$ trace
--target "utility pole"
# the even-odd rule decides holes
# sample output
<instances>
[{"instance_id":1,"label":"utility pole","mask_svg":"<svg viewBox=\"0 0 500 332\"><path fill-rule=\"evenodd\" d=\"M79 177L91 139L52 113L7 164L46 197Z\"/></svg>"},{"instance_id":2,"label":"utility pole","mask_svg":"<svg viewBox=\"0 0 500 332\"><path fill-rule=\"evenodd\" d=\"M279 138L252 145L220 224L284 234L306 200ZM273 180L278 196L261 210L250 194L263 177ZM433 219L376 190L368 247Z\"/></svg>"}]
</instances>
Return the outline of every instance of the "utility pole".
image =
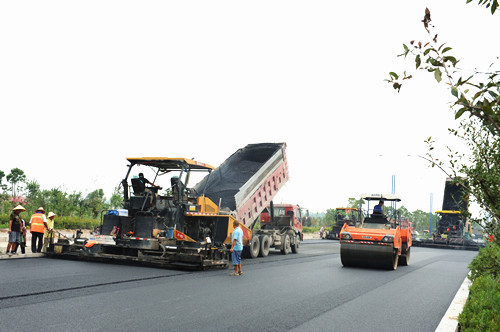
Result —
<instances>
[{"instance_id":1,"label":"utility pole","mask_svg":"<svg viewBox=\"0 0 500 332\"><path fill-rule=\"evenodd\" d=\"M429 234L432 235L433 215L433 211L432 213L433 207L433 193L430 193L430 205L429 222Z\"/></svg>"},{"instance_id":2,"label":"utility pole","mask_svg":"<svg viewBox=\"0 0 500 332\"><path fill-rule=\"evenodd\" d=\"M392 175L391 193L392 194L394 195L395 193L395 175ZM391 201L391 218L395 219L394 215L395 205L395 201Z\"/></svg>"}]
</instances>

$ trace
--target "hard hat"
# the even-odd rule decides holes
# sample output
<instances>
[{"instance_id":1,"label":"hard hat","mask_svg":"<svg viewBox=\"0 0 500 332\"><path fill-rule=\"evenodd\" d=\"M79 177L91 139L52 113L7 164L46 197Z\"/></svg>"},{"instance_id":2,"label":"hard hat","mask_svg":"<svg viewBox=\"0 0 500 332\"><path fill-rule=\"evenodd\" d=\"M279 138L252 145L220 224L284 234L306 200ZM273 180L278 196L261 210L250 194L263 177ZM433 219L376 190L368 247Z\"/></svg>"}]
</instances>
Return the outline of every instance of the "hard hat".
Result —
<instances>
[{"instance_id":1,"label":"hard hat","mask_svg":"<svg viewBox=\"0 0 500 332\"><path fill-rule=\"evenodd\" d=\"M47 216L49 218L53 217L54 216L55 218L56 214L52 212L49 212Z\"/></svg>"},{"instance_id":2,"label":"hard hat","mask_svg":"<svg viewBox=\"0 0 500 332\"><path fill-rule=\"evenodd\" d=\"M14 209L13 207L13 211L19 210L26 211L26 210L23 206L20 205L16 206Z\"/></svg>"},{"instance_id":3,"label":"hard hat","mask_svg":"<svg viewBox=\"0 0 500 332\"><path fill-rule=\"evenodd\" d=\"M34 212L41 211L44 213L45 213L45 211L43 207L40 207Z\"/></svg>"}]
</instances>

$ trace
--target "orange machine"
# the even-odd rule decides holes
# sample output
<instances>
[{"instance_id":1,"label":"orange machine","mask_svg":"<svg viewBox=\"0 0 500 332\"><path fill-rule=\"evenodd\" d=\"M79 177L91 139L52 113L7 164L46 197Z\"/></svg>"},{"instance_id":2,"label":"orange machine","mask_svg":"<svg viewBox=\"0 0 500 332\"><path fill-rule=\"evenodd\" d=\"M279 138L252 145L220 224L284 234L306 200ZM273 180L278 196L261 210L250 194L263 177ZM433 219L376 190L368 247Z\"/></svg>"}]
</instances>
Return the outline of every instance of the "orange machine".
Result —
<instances>
[{"instance_id":1,"label":"orange machine","mask_svg":"<svg viewBox=\"0 0 500 332\"><path fill-rule=\"evenodd\" d=\"M342 228L340 235L340 245L341 261L344 266L354 266L383 268L395 270L399 264L404 265L408 265L410 260L410 249L412 241L410 228L408 222L402 222L399 220L391 219L382 213L370 213L369 205L371 201L386 201L397 202L401 200L393 195L383 194L365 194L360 197L368 202L368 213L364 220L355 224L354 226L350 226L346 223Z\"/></svg>"}]
</instances>

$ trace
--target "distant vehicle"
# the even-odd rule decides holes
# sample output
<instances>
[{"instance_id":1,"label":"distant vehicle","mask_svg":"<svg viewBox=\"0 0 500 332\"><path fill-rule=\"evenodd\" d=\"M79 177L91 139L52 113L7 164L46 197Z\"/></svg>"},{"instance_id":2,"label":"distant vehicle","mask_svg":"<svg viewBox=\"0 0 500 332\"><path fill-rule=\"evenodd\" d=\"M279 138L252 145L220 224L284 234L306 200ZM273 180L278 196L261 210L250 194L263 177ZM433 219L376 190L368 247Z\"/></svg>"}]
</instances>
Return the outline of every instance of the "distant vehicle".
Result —
<instances>
[{"instance_id":1,"label":"distant vehicle","mask_svg":"<svg viewBox=\"0 0 500 332\"><path fill-rule=\"evenodd\" d=\"M335 224L327 234L326 233L325 239L338 240L340 232L344 224L347 223L352 226L357 222L361 221L361 213L360 209L356 208L336 208L336 213L337 211L336 217Z\"/></svg>"}]
</instances>

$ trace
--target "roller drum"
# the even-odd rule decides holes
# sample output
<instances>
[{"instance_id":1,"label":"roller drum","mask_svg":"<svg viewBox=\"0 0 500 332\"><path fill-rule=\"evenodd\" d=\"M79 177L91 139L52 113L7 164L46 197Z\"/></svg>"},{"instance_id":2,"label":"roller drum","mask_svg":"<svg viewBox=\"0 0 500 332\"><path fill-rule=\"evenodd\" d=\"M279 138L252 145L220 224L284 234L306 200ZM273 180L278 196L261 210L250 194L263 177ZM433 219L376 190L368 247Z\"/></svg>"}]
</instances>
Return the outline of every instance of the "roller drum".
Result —
<instances>
[{"instance_id":1,"label":"roller drum","mask_svg":"<svg viewBox=\"0 0 500 332\"><path fill-rule=\"evenodd\" d=\"M397 268L398 260L398 255L392 246L374 245L351 243L342 243L340 251L341 261L344 266L368 267L394 270Z\"/></svg>"}]
</instances>

